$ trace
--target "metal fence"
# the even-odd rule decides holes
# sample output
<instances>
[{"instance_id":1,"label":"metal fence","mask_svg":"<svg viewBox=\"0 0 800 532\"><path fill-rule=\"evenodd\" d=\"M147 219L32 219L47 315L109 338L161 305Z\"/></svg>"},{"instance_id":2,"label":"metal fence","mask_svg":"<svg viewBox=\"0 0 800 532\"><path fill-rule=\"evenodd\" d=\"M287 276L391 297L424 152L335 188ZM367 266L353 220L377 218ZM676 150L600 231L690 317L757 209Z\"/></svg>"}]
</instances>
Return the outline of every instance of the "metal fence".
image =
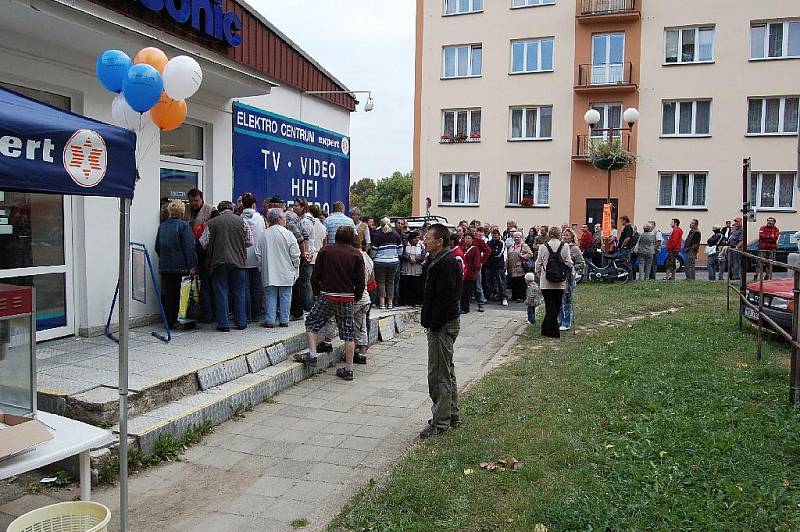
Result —
<instances>
[{"instance_id":1,"label":"metal fence","mask_svg":"<svg viewBox=\"0 0 800 532\"><path fill-rule=\"evenodd\" d=\"M798 340L798 329L800 322L800 266L794 266L735 249L727 248L728 257L726 270L728 274L727 293L727 310L731 311L731 294L737 294L739 302L739 329L743 329L743 320L747 309L751 310L757 329L757 359L761 361L764 332L764 323L768 325L773 332L789 343L790 347L790 385L789 398L790 404L795 405L800 401L800 368L798 368L798 354L800 347ZM793 295L791 311L791 333L787 331L764 311L765 301L764 286L765 266L782 268L786 268L793 279ZM755 302L748 298L747 281L748 267L751 261L755 261L757 280L759 284L758 294L754 298ZM734 259L738 259L740 266L740 280L730 280L731 264Z\"/></svg>"}]
</instances>

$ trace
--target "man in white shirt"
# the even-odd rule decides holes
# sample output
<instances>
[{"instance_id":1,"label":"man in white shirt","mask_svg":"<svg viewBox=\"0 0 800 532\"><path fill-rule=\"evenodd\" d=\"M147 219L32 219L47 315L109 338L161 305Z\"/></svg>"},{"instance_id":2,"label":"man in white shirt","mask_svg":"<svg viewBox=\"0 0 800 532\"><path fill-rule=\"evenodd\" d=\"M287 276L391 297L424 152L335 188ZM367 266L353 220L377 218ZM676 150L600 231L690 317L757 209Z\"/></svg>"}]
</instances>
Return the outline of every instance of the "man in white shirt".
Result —
<instances>
[{"instance_id":1,"label":"man in white shirt","mask_svg":"<svg viewBox=\"0 0 800 532\"><path fill-rule=\"evenodd\" d=\"M649 279L654 280L656 279L657 261L662 245L664 241L663 233L659 230L657 228L655 221L650 220L649 223L653 229L654 234L655 232L655 254L652 262L652 266L649 275Z\"/></svg>"}]
</instances>

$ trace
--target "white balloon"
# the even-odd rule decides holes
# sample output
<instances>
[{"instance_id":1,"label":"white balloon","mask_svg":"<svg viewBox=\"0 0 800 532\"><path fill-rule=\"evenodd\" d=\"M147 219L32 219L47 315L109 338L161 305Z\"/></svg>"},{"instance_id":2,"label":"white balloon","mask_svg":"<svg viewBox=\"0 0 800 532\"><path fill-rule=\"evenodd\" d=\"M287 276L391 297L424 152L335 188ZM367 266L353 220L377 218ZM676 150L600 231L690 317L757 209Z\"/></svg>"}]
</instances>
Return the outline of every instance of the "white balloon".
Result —
<instances>
[{"instance_id":1,"label":"white balloon","mask_svg":"<svg viewBox=\"0 0 800 532\"><path fill-rule=\"evenodd\" d=\"M112 103L112 117L114 124L139 134L146 125L149 119L149 112L142 114L132 109L125 99L122 93L118 93L115 97Z\"/></svg>"},{"instance_id":2,"label":"white balloon","mask_svg":"<svg viewBox=\"0 0 800 532\"><path fill-rule=\"evenodd\" d=\"M188 56L182 55L169 60L164 70L163 75L164 90L171 99L178 100L187 99L196 93L202 82L203 74L200 66L196 60Z\"/></svg>"}]
</instances>

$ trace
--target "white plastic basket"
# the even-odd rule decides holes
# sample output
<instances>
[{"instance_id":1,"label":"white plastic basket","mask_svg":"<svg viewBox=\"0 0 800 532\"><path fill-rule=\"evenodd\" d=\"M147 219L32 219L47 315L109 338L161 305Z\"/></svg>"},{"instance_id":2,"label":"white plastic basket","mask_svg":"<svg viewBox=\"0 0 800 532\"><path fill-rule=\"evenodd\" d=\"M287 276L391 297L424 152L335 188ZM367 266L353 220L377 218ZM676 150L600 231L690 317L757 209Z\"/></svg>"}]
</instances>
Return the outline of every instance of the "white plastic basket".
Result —
<instances>
[{"instance_id":1,"label":"white plastic basket","mask_svg":"<svg viewBox=\"0 0 800 532\"><path fill-rule=\"evenodd\" d=\"M111 517L111 512L106 506L93 502L76 501L60 503L43 507L27 513L14 520L8 527L6 532L107 532L107 526Z\"/></svg>"}]
</instances>

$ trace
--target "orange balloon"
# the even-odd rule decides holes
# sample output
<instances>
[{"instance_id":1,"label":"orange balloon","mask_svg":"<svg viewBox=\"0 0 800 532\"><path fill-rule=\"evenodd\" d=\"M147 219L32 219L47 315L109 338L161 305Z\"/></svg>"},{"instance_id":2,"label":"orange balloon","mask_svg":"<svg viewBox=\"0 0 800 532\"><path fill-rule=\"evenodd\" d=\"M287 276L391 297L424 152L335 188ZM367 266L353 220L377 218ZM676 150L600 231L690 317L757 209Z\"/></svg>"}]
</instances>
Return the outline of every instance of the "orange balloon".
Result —
<instances>
[{"instance_id":1,"label":"orange balloon","mask_svg":"<svg viewBox=\"0 0 800 532\"><path fill-rule=\"evenodd\" d=\"M186 119L188 108L185 100L173 100L163 91L160 99L150 111L150 115L153 122L161 131L169 131L178 128Z\"/></svg>"},{"instance_id":2,"label":"orange balloon","mask_svg":"<svg viewBox=\"0 0 800 532\"><path fill-rule=\"evenodd\" d=\"M165 53L159 49L154 47L146 47L139 51L134 58L134 64L147 64L153 66L162 76L167 63L168 59Z\"/></svg>"}]
</instances>

